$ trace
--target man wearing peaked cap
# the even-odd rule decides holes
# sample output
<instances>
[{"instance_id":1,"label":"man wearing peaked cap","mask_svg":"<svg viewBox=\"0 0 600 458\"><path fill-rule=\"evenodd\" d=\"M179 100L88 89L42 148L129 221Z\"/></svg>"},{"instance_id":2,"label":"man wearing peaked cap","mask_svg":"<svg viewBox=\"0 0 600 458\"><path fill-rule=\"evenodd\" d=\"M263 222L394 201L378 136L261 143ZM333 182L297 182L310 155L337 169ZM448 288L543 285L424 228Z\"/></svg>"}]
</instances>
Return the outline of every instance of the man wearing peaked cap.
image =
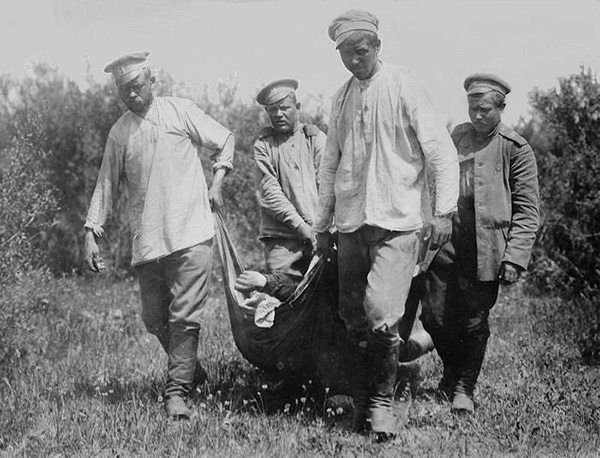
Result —
<instances>
[{"instance_id":1,"label":"man wearing peaked cap","mask_svg":"<svg viewBox=\"0 0 600 458\"><path fill-rule=\"evenodd\" d=\"M511 92L511 86L499 77L497 75L484 73L476 73L466 78L463 85L469 96L479 94L483 94L491 91L495 91L504 96Z\"/></svg>"},{"instance_id":2,"label":"man wearing peaked cap","mask_svg":"<svg viewBox=\"0 0 600 458\"><path fill-rule=\"evenodd\" d=\"M455 149L444 125L419 80L407 69L386 64L379 59L381 41L378 35L379 20L370 13L362 10L350 10L335 18L327 31L338 50L343 64L352 76L334 95L328 127L327 143L320 169L320 200L314 230L317 234L317 250L325 253L329 247L329 230L334 220L338 232L339 312L350 334L354 348L349 365L355 369L351 382L355 407L354 430L361 431L370 427L378 440L389 440L397 431L392 409L399 356L407 346L399 331L400 322L407 314L405 308L419 251L419 235L424 222L430 222L432 246L442 245L451 235L451 215L455 211L458 194L458 164ZM428 167L435 176L435 207L431 213L424 172Z\"/></svg>"},{"instance_id":3,"label":"man wearing peaked cap","mask_svg":"<svg viewBox=\"0 0 600 458\"><path fill-rule=\"evenodd\" d=\"M113 74L119 95L128 109L110 129L99 174L85 223L85 261L90 270L97 272L103 269L98 242L103 236L122 177L127 185L133 237L132 246L132 262L139 280L142 304L142 319L148 331L156 336L168 357L167 380L164 399L167 415L176 418L189 418L190 412L184 402L194 384L203 382L207 374L196 361L199 337L201 312L207 297L211 270L214 224L211 208L218 211L222 206L222 181L232 166L234 142L231 132L208 116L190 100L172 97L154 97L153 90L155 79L148 65L148 51L123 55L106 65L105 72ZM215 151L213 180L210 189L206 185L203 168L197 152L200 145Z\"/></svg>"},{"instance_id":4,"label":"man wearing peaked cap","mask_svg":"<svg viewBox=\"0 0 600 458\"><path fill-rule=\"evenodd\" d=\"M142 71L148 67L148 58L150 53L146 51L141 52L137 52L124 55L117 58L108 63L104 68L104 72L113 74L116 82L120 85L127 83L139 75Z\"/></svg>"},{"instance_id":5,"label":"man wearing peaked cap","mask_svg":"<svg viewBox=\"0 0 600 458\"><path fill-rule=\"evenodd\" d=\"M314 249L315 240L312 229L318 200L317 177L321 155L326 141L325 134L314 125L301 123L299 117L300 104L297 99L298 82L293 79L281 79L268 84L257 94L256 101L264 106L271 125L261 130L254 145L254 157L257 168L258 182L257 195L261 218L259 237L265 247L266 275L253 271L244 272L237 278L236 289L246 293L257 289L282 301L290 296L308 268Z\"/></svg>"},{"instance_id":6,"label":"man wearing peaked cap","mask_svg":"<svg viewBox=\"0 0 600 458\"><path fill-rule=\"evenodd\" d=\"M299 83L293 79L283 79L274 81L268 84L262 89L259 92L256 97L257 102L261 105L266 106L278 102L297 90Z\"/></svg>"},{"instance_id":7,"label":"man wearing peaked cap","mask_svg":"<svg viewBox=\"0 0 600 458\"><path fill-rule=\"evenodd\" d=\"M451 241L441 248L425 277L425 295L422 300L424 325L431 335L444 366L440 388L452 402L452 411L472 413L474 409L474 390L483 362L490 331L488 322L489 312L496 301L500 283L509 285L515 282L527 267L538 227L539 209L537 170L534 153L525 139L501 122L506 96L512 88L497 75L478 73L465 78L464 86L467 93L470 122L457 126L451 134L458 151L460 166L460 196Z\"/></svg>"}]
</instances>

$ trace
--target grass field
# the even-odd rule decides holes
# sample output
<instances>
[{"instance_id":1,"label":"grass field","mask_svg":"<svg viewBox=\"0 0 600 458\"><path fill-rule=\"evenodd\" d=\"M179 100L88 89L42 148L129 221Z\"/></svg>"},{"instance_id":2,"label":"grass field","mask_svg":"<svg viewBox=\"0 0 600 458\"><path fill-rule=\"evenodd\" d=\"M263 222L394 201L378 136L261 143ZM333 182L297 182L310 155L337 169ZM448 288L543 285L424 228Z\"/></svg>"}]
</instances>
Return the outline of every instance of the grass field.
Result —
<instances>
[{"instance_id":1,"label":"grass field","mask_svg":"<svg viewBox=\"0 0 600 458\"><path fill-rule=\"evenodd\" d=\"M420 385L411 404L399 403L409 413L401 436L392 444L377 445L368 437L348 432L351 408L347 399L312 392L310 386L291 391L281 388L243 360L232 341L223 294L218 280L214 281L210 300L206 308L201 341L209 381L191 400L195 415L189 423L166 420L160 400L167 361L155 339L144 331L140 320L137 284L131 280L114 282L104 275L93 279L54 279L34 275L3 291L0 342L4 347L0 367L0 456L162 456L259 457L450 456L600 456L600 367L583 365L578 348L581 330L587 330L596 320L591 305L581 305L527 292L522 285L504 291L492 314L492 338L477 392L477 412L471 419L450 415L448 404L437 399L435 388L440 375L440 360L433 352L422 360Z\"/></svg>"}]
</instances>

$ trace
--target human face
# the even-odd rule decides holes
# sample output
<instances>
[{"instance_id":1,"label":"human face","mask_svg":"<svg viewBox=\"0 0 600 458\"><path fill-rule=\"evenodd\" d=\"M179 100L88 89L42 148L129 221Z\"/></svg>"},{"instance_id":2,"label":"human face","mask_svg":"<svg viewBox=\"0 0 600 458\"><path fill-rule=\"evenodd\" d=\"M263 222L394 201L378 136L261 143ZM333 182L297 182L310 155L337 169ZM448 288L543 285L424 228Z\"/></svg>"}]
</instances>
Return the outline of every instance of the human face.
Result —
<instances>
[{"instance_id":1,"label":"human face","mask_svg":"<svg viewBox=\"0 0 600 458\"><path fill-rule=\"evenodd\" d=\"M153 100L152 88L154 84L154 77L150 76L147 71L143 71L141 74L129 82L118 86L119 95L128 108L133 112L140 115L143 115L147 113Z\"/></svg>"},{"instance_id":2,"label":"human face","mask_svg":"<svg viewBox=\"0 0 600 458\"><path fill-rule=\"evenodd\" d=\"M272 126L277 133L288 133L293 132L299 120L299 110L300 104L295 101L292 96L289 95L280 101L266 106L265 108L271 122Z\"/></svg>"},{"instance_id":3,"label":"human face","mask_svg":"<svg viewBox=\"0 0 600 458\"><path fill-rule=\"evenodd\" d=\"M492 132L500 121L503 108L498 107L492 96L491 91L479 97L468 97L468 111L471 122L477 133L481 135L487 135Z\"/></svg>"},{"instance_id":4,"label":"human face","mask_svg":"<svg viewBox=\"0 0 600 458\"><path fill-rule=\"evenodd\" d=\"M365 36L360 41L354 42L347 40L341 43L338 49L344 66L359 80L363 80L371 78L377 71L380 65L378 54L380 47L379 39L374 47Z\"/></svg>"}]
</instances>

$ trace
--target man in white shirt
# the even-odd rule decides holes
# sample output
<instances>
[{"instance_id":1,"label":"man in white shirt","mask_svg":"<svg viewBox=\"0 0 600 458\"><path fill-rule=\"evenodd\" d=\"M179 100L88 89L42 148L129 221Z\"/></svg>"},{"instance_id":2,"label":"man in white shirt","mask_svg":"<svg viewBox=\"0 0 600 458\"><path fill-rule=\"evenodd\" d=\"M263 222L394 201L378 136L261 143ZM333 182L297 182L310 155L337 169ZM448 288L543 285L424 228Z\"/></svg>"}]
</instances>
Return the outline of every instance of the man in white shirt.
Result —
<instances>
[{"instance_id":1,"label":"man in white shirt","mask_svg":"<svg viewBox=\"0 0 600 458\"><path fill-rule=\"evenodd\" d=\"M208 116L191 101L172 97L153 97L154 79L147 62L148 51L121 56L106 65L105 72L113 74L120 97L129 109L112 127L107 141L100 171L85 224L85 261L90 270L97 272L103 268L97 242L103 235L120 182L124 181L127 187L133 232L132 261L139 279L142 302L142 319L148 331L156 336L168 356L168 373L165 391L165 408L168 415L175 418L190 418L190 412L184 401L190 391L195 378L197 383L205 372L196 362L200 324L200 312L207 298L211 269L214 226L211 207L217 210L223 206L221 188L224 177L232 167L234 139L230 131ZM207 187L198 152L200 145L214 151L214 175L211 187Z\"/></svg>"},{"instance_id":2,"label":"man in white shirt","mask_svg":"<svg viewBox=\"0 0 600 458\"><path fill-rule=\"evenodd\" d=\"M326 251L329 245L329 231L334 215L338 236L338 253L340 292L340 313L353 339L355 350L353 363L356 375L352 381L355 413L353 430L362 431L370 427L380 441L393 437L397 431L392 409L398 357L403 342L398 333L398 323L402 317L418 255L418 239L427 207L426 167L430 168L435 179L435 212L431 220L433 245L440 246L449 239L451 232L451 216L455 212L458 195L458 165L456 151L442 121L434 110L428 95L411 72L403 68L387 65L379 60L378 18L365 11L351 10L334 19L329 28L329 36L335 42L343 63L353 76L338 90L333 100L326 146L320 168L320 196L319 209L313 229L317 235L317 250Z\"/></svg>"}]
</instances>

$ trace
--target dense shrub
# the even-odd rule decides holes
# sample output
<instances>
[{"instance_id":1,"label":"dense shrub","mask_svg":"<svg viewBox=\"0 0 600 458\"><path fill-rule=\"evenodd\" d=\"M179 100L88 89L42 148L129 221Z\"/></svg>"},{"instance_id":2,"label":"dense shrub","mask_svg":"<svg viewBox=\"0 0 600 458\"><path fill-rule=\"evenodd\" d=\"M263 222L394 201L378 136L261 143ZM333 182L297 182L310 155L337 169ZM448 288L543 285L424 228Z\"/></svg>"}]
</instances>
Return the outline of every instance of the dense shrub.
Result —
<instances>
[{"instance_id":1,"label":"dense shrub","mask_svg":"<svg viewBox=\"0 0 600 458\"><path fill-rule=\"evenodd\" d=\"M82 247L83 225L100 166L105 142L111 127L125 109L117 94L113 83L100 84L89 78L87 90L83 90L53 67L42 62L33 66L31 74L22 80L0 75L0 146L7 146L10 139L26 137L34 149L53 152L40 161L44 178L55 187L60 211L52 228L46 232L42 243L39 247L46 258L51 260L50 266L55 273L79 271L82 265ZM230 129L236 137L236 154L233 173L225 180L224 193L227 223L244 257L254 264L260 259L260 246L257 241L258 219L255 196L255 168L253 160L253 143L257 133L268 122L263 110L253 101L247 104L236 97L237 86L234 80L220 83L213 98L208 91L199 94L186 84L175 82L167 72L157 68L156 94L182 96L193 100L210 115ZM121 274L128 272L130 259L130 236L126 206L126 196L124 191L118 201L111 220L106 228L106 237L102 244L103 254L112 271ZM323 101L316 96L308 100L312 115L305 115L305 120L323 126ZM211 172L208 154L201 154L209 183Z\"/></svg>"},{"instance_id":2,"label":"dense shrub","mask_svg":"<svg viewBox=\"0 0 600 458\"><path fill-rule=\"evenodd\" d=\"M47 235L55 219L57 208L54 190L47 180L43 165L48 158L48 154L34 145L28 137L24 136L0 152L0 285L4 285L20 277L24 272L38 267L45 262L45 251L38 249L45 244Z\"/></svg>"},{"instance_id":3,"label":"dense shrub","mask_svg":"<svg viewBox=\"0 0 600 458\"><path fill-rule=\"evenodd\" d=\"M531 104L535 111L533 119L522 128L536 150L538 160L543 219L533 265L536 278L546 286L566 292L573 292L589 298L595 297L600 286L600 167L600 86L592 73L581 68L580 72L560 79L558 87L546 91L536 90L531 93Z\"/></svg>"}]
</instances>

